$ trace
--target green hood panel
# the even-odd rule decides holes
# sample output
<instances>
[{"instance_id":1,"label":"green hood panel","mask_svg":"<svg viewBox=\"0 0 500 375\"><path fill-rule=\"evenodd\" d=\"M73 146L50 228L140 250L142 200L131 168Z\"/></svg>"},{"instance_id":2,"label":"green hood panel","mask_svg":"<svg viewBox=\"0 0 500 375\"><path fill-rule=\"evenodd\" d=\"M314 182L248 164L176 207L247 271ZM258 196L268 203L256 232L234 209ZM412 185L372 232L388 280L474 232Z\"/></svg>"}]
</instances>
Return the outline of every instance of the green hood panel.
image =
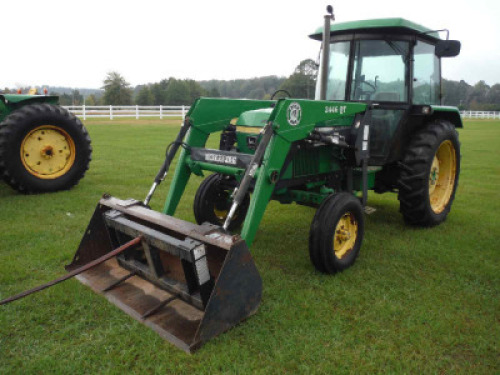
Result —
<instances>
[{"instance_id":1,"label":"green hood panel","mask_svg":"<svg viewBox=\"0 0 500 375\"><path fill-rule=\"evenodd\" d=\"M236 123L237 127L238 126L264 127L268 120L274 108L266 108L262 109L254 110L244 112L241 114Z\"/></svg>"},{"instance_id":2,"label":"green hood panel","mask_svg":"<svg viewBox=\"0 0 500 375\"><path fill-rule=\"evenodd\" d=\"M26 105L38 103L47 103L57 105L59 104L59 96L30 95L10 94L0 94L0 123L11 113L17 109L22 107Z\"/></svg>"},{"instance_id":3,"label":"green hood panel","mask_svg":"<svg viewBox=\"0 0 500 375\"><path fill-rule=\"evenodd\" d=\"M58 102L58 96L33 95L11 94L1 94L0 99L5 103L19 103L25 101L32 101L48 103L57 104Z\"/></svg>"}]
</instances>

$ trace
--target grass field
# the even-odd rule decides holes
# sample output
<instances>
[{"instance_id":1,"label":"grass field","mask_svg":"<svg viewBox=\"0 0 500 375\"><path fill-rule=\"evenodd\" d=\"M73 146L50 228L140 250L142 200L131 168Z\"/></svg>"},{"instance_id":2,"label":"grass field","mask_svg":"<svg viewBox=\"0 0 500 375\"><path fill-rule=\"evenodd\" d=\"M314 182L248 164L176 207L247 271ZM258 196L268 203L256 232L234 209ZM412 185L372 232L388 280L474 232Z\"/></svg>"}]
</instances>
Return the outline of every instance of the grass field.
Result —
<instances>
[{"instance_id":1,"label":"grass field","mask_svg":"<svg viewBox=\"0 0 500 375\"><path fill-rule=\"evenodd\" d=\"M325 276L315 271L310 263L307 248L309 228L314 212L313 208L270 203L251 250L264 283L262 303L257 315L208 343L193 356L185 354L76 281L72 280L22 300L0 308L0 374L81 373L311 373L441 373L492 374L500 372L500 256L498 243L500 232L500 121L467 121L460 133L462 145L462 171L455 203L447 221L436 228L424 229L404 226L395 194L370 195L369 204L378 210L367 218L364 244L355 266L337 276ZM98 200L104 192L123 198L143 199L162 160L165 147L175 136L180 121L123 119L86 122L94 147L93 161L85 178L71 191L34 196L22 196L0 183L0 299L50 280L64 273L64 265L70 262ZM191 181L176 216L193 222L192 199L201 179L195 176ZM152 208L161 210L169 183L165 182L152 200Z\"/></svg>"}]
</instances>

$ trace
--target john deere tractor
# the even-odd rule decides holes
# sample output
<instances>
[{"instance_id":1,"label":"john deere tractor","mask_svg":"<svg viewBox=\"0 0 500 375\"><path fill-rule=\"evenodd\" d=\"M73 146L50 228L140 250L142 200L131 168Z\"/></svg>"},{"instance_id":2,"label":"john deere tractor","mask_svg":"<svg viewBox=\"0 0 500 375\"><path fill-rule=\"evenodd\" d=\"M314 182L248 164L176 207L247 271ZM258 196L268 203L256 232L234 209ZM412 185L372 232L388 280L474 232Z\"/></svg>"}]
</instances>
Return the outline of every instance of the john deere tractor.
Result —
<instances>
[{"instance_id":1,"label":"john deere tractor","mask_svg":"<svg viewBox=\"0 0 500 375\"><path fill-rule=\"evenodd\" d=\"M450 211L457 187L460 169L460 146L456 129L462 126L458 109L441 105L441 58L459 55L460 42L441 39L437 32L403 19L384 19L331 24L332 10L325 16L325 25L310 36L323 42L316 100L286 98L278 100L236 100L200 97L191 107L176 138L167 148L167 156L144 200L121 200L105 194L99 202L65 278L74 276L129 314L184 350L193 351L206 341L256 312L261 298L262 282L249 250L258 233L259 224L271 199L284 204L294 203L314 207L316 212L310 226L309 253L313 265L319 272L331 274L344 270L353 264L361 248L368 191L397 193L404 221L412 225L433 226L444 221ZM192 200L196 225L173 217L191 174L205 177ZM148 205L157 187L164 179L179 148L180 154L162 213L151 210ZM206 148L207 140L212 133L220 134L219 149ZM40 290L63 279L59 279L33 291Z\"/></svg>"},{"instance_id":2,"label":"john deere tractor","mask_svg":"<svg viewBox=\"0 0 500 375\"><path fill-rule=\"evenodd\" d=\"M58 106L58 96L3 94L0 97L0 177L10 186L22 193L39 193L70 189L83 177L89 165L92 150L88 133L79 119L65 109Z\"/></svg>"}]
</instances>

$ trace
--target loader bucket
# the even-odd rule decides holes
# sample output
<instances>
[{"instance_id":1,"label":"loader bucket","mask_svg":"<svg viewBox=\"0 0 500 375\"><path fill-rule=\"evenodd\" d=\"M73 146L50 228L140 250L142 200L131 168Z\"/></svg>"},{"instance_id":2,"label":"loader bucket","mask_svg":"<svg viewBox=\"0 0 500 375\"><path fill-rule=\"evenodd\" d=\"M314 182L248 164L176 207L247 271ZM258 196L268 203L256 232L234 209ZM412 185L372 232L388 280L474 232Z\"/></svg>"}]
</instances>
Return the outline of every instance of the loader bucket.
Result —
<instances>
[{"instance_id":1,"label":"loader bucket","mask_svg":"<svg viewBox=\"0 0 500 375\"><path fill-rule=\"evenodd\" d=\"M245 242L238 236L228 235L215 226L209 224L197 225L151 210L134 200L121 200L105 195L99 202L72 262L66 269L71 271L100 257L134 238L140 237L138 244L129 248L119 255L77 276L78 280L102 295L129 315L153 329L162 337L187 352L193 352L209 339L229 329L256 312L260 302L262 290L262 281Z\"/></svg>"}]
</instances>

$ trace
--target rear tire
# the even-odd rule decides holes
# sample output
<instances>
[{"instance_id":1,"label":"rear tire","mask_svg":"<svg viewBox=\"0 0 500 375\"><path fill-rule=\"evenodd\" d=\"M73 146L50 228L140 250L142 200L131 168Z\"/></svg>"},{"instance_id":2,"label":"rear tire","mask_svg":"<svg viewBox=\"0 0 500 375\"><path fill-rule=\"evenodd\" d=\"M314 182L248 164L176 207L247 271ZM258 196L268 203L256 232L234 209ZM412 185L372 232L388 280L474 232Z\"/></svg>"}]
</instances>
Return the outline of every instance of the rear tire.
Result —
<instances>
[{"instance_id":1,"label":"rear tire","mask_svg":"<svg viewBox=\"0 0 500 375\"><path fill-rule=\"evenodd\" d=\"M452 123L442 120L438 120L428 124L415 135L408 147L402 162L404 166L401 170L398 182L399 188L398 198L400 202L400 210L406 223L421 226L435 226L444 221L450 211L456 192L460 171L460 145L457 131Z\"/></svg>"},{"instance_id":2,"label":"rear tire","mask_svg":"<svg viewBox=\"0 0 500 375\"><path fill-rule=\"evenodd\" d=\"M322 202L315 215L311 226L309 238L309 252L311 261L316 269L323 273L333 274L349 267L355 262L360 250L364 234L364 222L363 209L359 199L348 193L338 193L328 197Z\"/></svg>"},{"instance_id":3,"label":"rear tire","mask_svg":"<svg viewBox=\"0 0 500 375\"><path fill-rule=\"evenodd\" d=\"M68 111L59 106L48 104L34 104L24 106L10 114L0 125L0 171L5 182L18 191L26 194L35 193L51 192L70 189L83 177L89 165L92 150L89 136L81 121Z\"/></svg>"},{"instance_id":4,"label":"rear tire","mask_svg":"<svg viewBox=\"0 0 500 375\"><path fill-rule=\"evenodd\" d=\"M195 196L193 208L196 221L199 225L205 222L220 226L223 225L229 211L232 202L230 198L231 192L228 188L223 186L223 182L224 176L218 173L214 173L206 178L199 187ZM246 216L250 202L250 195L247 193L243 202L236 211L228 229L233 231L239 228L243 222Z\"/></svg>"}]
</instances>

